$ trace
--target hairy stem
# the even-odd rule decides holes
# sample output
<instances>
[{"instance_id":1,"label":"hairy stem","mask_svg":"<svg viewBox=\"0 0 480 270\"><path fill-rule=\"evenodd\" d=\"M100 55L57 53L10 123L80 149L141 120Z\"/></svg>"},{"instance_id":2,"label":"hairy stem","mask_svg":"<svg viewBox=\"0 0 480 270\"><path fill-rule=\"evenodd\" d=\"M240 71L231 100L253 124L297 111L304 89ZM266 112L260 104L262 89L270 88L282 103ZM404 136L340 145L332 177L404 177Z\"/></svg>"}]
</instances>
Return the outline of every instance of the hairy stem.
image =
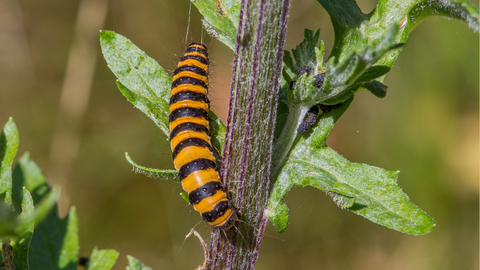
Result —
<instances>
[{"instance_id":1,"label":"hairy stem","mask_svg":"<svg viewBox=\"0 0 480 270\"><path fill-rule=\"evenodd\" d=\"M289 6L289 0L268 1L264 0L243 0L241 7L231 88L228 121L221 174L226 184L234 193L233 203L242 212L242 216L236 228L226 233L220 230L214 230L212 234L209 259L207 269L254 269L267 219L264 214L269 193L273 135L275 124L278 94L283 55L283 49L286 31L286 23Z\"/></svg>"}]
</instances>

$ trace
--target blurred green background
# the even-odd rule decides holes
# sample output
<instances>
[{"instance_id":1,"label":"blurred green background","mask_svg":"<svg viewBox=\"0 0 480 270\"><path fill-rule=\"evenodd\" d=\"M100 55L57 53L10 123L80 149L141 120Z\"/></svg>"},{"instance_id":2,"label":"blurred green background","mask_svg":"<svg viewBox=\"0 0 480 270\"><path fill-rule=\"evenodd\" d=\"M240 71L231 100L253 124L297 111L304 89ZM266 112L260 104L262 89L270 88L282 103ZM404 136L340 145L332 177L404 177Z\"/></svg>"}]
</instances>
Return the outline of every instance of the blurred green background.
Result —
<instances>
[{"instance_id":1,"label":"blurred green background","mask_svg":"<svg viewBox=\"0 0 480 270\"><path fill-rule=\"evenodd\" d=\"M154 269L192 269L203 263L203 252L197 239L184 237L193 226L207 239L211 228L201 221L200 216L178 196L182 189L177 183L152 179L134 172L123 156L127 150L135 161L145 166L166 169L173 168L167 139L149 119L129 103L116 88L115 79L101 56L98 39L98 29L113 30L126 36L168 70L173 70L186 42L203 39L209 46L212 63L211 90L212 109L226 119L233 52L201 30L199 13L192 7L190 29L185 43L189 9L189 1L143 0L134 1L118 0L44 1L4 0L0 2L0 122L2 126L12 115L20 131L20 155L27 150L43 170L51 185L61 185L60 211L63 216L72 205L77 208L80 225L81 255L88 256L94 247L117 249L121 254L114 269L125 269L127 254L133 255ZM286 198L291 213L290 226L284 234L278 234L268 225L256 269L479 269L479 36L462 23L431 16L413 32L398 60L386 80L390 90L384 99L379 99L367 92L361 92L330 134L327 144L350 160L400 172L399 184L415 203L436 219L437 229L425 236L409 236L387 229L337 207L324 193L312 188L294 189ZM302 40L304 28L320 29L328 53L333 45L333 30L327 14L317 2L292 0L286 47L291 49ZM376 1L357 1L365 14L373 9Z\"/></svg>"}]
</instances>

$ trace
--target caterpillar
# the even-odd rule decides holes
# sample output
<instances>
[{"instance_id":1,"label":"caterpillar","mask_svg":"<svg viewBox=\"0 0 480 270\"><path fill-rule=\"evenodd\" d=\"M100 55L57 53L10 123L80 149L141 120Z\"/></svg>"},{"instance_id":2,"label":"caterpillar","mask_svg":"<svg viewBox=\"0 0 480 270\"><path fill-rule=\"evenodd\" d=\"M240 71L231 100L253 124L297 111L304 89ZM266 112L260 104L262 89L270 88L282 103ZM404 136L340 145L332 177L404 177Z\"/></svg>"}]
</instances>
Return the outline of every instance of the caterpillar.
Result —
<instances>
[{"instance_id":1,"label":"caterpillar","mask_svg":"<svg viewBox=\"0 0 480 270\"><path fill-rule=\"evenodd\" d=\"M240 217L240 212L236 210L227 198L225 189L221 181L217 168L212 146L210 134L209 100L207 96L208 92L208 71L209 62L206 44L194 42L189 44L173 73L173 79L171 91L169 125L170 129L170 140L174 165L179 172L179 179L184 190L188 193L188 197L195 210L199 212L205 221L216 228L227 230L234 226L235 222Z\"/></svg>"}]
</instances>

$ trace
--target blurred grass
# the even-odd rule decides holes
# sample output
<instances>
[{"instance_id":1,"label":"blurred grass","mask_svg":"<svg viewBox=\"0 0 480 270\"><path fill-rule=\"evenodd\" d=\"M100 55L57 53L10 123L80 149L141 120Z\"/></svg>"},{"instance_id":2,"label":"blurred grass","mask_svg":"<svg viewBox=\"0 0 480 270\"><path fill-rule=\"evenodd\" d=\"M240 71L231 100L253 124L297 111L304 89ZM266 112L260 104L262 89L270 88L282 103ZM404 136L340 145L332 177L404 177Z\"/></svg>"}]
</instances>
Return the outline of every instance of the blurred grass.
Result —
<instances>
[{"instance_id":1,"label":"blurred grass","mask_svg":"<svg viewBox=\"0 0 480 270\"><path fill-rule=\"evenodd\" d=\"M313 189L295 189L286 198L291 210L291 224L286 233L279 235L269 225L256 269L478 269L479 165L479 45L478 36L462 23L431 17L413 32L397 62L387 77L388 93L386 98L378 99L366 92L359 93L350 108L337 124L328 140L329 145L350 160L400 171L399 184L414 202L436 219L438 226L430 235L417 237L405 235L384 228L336 207L329 197ZM114 77L103 60L97 47L98 58L87 112L81 123L81 146L62 192L68 194L71 204L77 207L80 225L81 255L89 255L93 247L117 249L121 253L115 269L125 269L127 254L131 254L154 269L192 269L203 263L203 252L197 239L184 237L202 218L178 196L182 189L176 183L150 179L134 173L123 155L127 150L134 160L145 166L173 169L167 140L150 120L132 106L116 89ZM79 1L46 1L38 2L6 0L0 3L0 121L4 123L12 115L20 131L20 154L28 150L48 177L50 146L57 118L60 95L72 39ZM212 64L211 90L212 108L225 118L227 112L228 92L233 54L219 42L212 40L200 29L200 17L193 6L188 42L184 42L187 27L188 1L129 1L111 0L104 29L113 30L126 36L166 68L173 70L185 44L203 37L211 51ZM314 1L292 1L286 48L290 49L301 41L304 28L320 29L328 53L333 43L333 30L326 12ZM208 236L209 227L202 222L195 228L204 236ZM375 6L372 1L363 1L359 4L365 13ZM70 205L60 205L64 214Z\"/></svg>"}]
</instances>

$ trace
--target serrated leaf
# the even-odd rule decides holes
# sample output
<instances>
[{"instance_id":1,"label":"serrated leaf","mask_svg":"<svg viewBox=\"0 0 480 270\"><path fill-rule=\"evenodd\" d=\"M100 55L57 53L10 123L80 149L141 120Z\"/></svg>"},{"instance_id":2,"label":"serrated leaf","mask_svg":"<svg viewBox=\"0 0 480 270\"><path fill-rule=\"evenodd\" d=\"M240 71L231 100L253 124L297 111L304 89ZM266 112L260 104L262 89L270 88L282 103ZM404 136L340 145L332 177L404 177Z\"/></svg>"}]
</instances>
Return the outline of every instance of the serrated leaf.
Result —
<instances>
[{"instance_id":1,"label":"serrated leaf","mask_svg":"<svg viewBox=\"0 0 480 270\"><path fill-rule=\"evenodd\" d=\"M336 58L331 58L326 65L326 78L324 86L318 93L310 98L323 104L332 105L342 102L354 94L361 84L369 80L377 78L384 75L388 66L377 68L370 70L374 64L394 48L395 41L399 31L398 25L393 25L386 34L378 39L371 41L369 45L361 52L355 52L345 61L337 65L334 63ZM377 77L373 76L380 75Z\"/></svg>"},{"instance_id":2,"label":"serrated leaf","mask_svg":"<svg viewBox=\"0 0 480 270\"><path fill-rule=\"evenodd\" d=\"M233 51L235 50L237 30L237 28L239 21L239 14L241 5L241 1L231 0L190 0L197 8L203 17L203 24L208 33L213 36L226 45Z\"/></svg>"},{"instance_id":3,"label":"serrated leaf","mask_svg":"<svg viewBox=\"0 0 480 270\"><path fill-rule=\"evenodd\" d=\"M334 105L344 101L354 94L356 90L362 86L362 84L378 78L386 74L391 67L382 65L373 66L381 57L391 50L396 48L395 39L398 32L398 26L393 26L386 35L367 43L366 47L360 52L354 52L348 59L341 63L336 64L336 58L332 58L325 64L323 64L324 48L323 41L320 48L315 47L319 37L319 31L314 35L312 30L305 30L303 42L293 50L294 59L296 64L288 68L298 73L301 65L309 65L312 69L311 74L306 74L296 79L296 86L293 92L289 92L289 101L293 104L301 104L304 106L312 106L319 103L330 105ZM316 78L314 76L323 72L327 73L323 87L319 89L315 85Z\"/></svg>"},{"instance_id":4,"label":"serrated leaf","mask_svg":"<svg viewBox=\"0 0 480 270\"><path fill-rule=\"evenodd\" d=\"M353 52L358 50L358 45L362 46L362 40L378 38L383 35L394 25L400 25L400 32L396 41L398 43L404 43L407 39L409 34L419 22L431 15L438 15L467 22L471 28L478 32L478 11L471 3L461 0L450 1L444 0L440 1L434 0L380 0L376 8L369 14L363 14L354 0L343 0L341 6L338 1L328 0L316 0L326 9L330 16L335 32L335 41L332 52L330 57L335 57L340 63L349 57ZM387 55L379 60L379 64L386 65L391 67L401 51L399 50Z\"/></svg>"},{"instance_id":5,"label":"serrated leaf","mask_svg":"<svg viewBox=\"0 0 480 270\"><path fill-rule=\"evenodd\" d=\"M129 255L127 255L127 257L129 265L127 266L127 270L151 270L151 268L146 266L138 260L135 258Z\"/></svg>"},{"instance_id":6,"label":"serrated leaf","mask_svg":"<svg viewBox=\"0 0 480 270\"><path fill-rule=\"evenodd\" d=\"M316 45L318 42L320 34L320 30L318 30L314 33L312 30L306 29L304 31L304 39L296 48L292 50L293 57L295 60L295 66L291 67L293 71L297 74L302 66L303 65L307 65L311 67L315 65L317 61L311 61L316 59L316 55L315 51Z\"/></svg>"},{"instance_id":7,"label":"serrated leaf","mask_svg":"<svg viewBox=\"0 0 480 270\"><path fill-rule=\"evenodd\" d=\"M139 165L133 161L127 152L125 154L127 160L130 164L134 166L136 172L142 173L150 177L158 178L180 182L179 178L178 177L178 171L174 170L164 170L148 168L143 166Z\"/></svg>"},{"instance_id":8,"label":"serrated leaf","mask_svg":"<svg viewBox=\"0 0 480 270\"><path fill-rule=\"evenodd\" d=\"M120 83L117 84L120 90L135 107L139 109L155 122L155 123L168 137L169 131L168 123L169 109L170 88L172 81L171 77L168 74L154 59L150 57L136 46L128 39L123 36L111 31L100 31L100 42L103 54L108 66L118 79Z\"/></svg>"},{"instance_id":9,"label":"serrated leaf","mask_svg":"<svg viewBox=\"0 0 480 270\"><path fill-rule=\"evenodd\" d=\"M92 252L91 256L89 258L88 262L86 266L86 270L108 270L112 268L115 263L117 259L119 254L117 251L109 249L107 250L98 250L96 247Z\"/></svg>"},{"instance_id":10,"label":"serrated leaf","mask_svg":"<svg viewBox=\"0 0 480 270\"><path fill-rule=\"evenodd\" d=\"M19 139L18 131L16 126L11 117L9 119L3 128L2 132L0 135L0 200L10 206L12 202L11 191L12 193L12 169L11 169L14 158L18 149Z\"/></svg>"},{"instance_id":11,"label":"serrated leaf","mask_svg":"<svg viewBox=\"0 0 480 270\"><path fill-rule=\"evenodd\" d=\"M350 101L345 103L338 109L321 115L319 122L308 137L303 137L294 147L287 158L285 164L280 170L272 191L267 212L269 218L279 232L284 232L288 224L288 209L284 201L287 192L294 187L312 186L328 192L335 193L334 200L342 200L341 206L376 223L401 232L418 235L430 232L435 226L434 220L410 201L407 195L403 193L396 183L398 173L367 165L350 162L334 151L326 146L325 142L328 134L338 118L342 115L349 105Z\"/></svg>"}]
</instances>

